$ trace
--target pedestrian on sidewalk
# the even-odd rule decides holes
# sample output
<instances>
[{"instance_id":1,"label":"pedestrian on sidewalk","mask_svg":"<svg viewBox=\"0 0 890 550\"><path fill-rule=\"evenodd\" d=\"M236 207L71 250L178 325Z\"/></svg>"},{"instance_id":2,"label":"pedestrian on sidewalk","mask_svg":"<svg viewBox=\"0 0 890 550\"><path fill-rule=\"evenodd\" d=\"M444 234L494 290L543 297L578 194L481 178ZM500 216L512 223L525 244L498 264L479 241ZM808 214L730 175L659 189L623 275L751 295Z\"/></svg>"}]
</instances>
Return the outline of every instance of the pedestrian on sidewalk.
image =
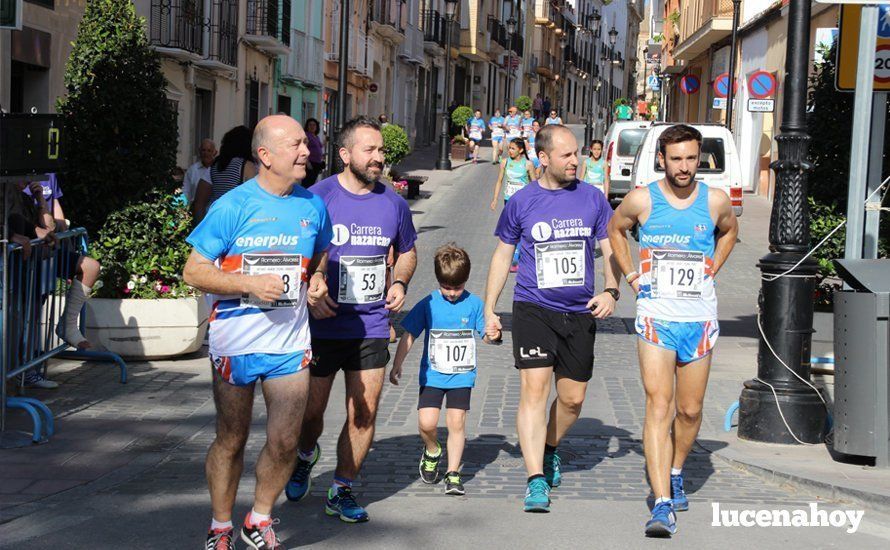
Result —
<instances>
[{"instance_id":1,"label":"pedestrian on sidewalk","mask_svg":"<svg viewBox=\"0 0 890 550\"><path fill-rule=\"evenodd\" d=\"M305 188L309 188L317 181L317 177L325 169L324 149L324 145L320 137L320 124L318 120L314 118L307 118L305 128L310 153L309 158L309 164L307 168L307 175L300 184Z\"/></svg>"},{"instance_id":2,"label":"pedestrian on sidewalk","mask_svg":"<svg viewBox=\"0 0 890 550\"><path fill-rule=\"evenodd\" d=\"M493 255L487 281L485 311L487 333L501 329L501 321L496 313L497 301L505 285L516 245L522 249L516 281L512 316L514 361L521 377L517 429L528 476L524 510L528 512L550 512L550 490L561 483L560 458L557 449L559 442L579 416L593 368L596 320L611 316L619 295L617 288L618 269L611 260L612 252L606 231L612 210L602 193L576 179L578 143L571 131L563 125L550 125L540 129L536 142L539 157L545 170L541 178L515 193L507 203L499 219L495 233L499 240ZM594 294L595 256L597 244L603 253L605 291ZM548 421L547 404L554 375L556 380L557 399L552 404Z\"/></svg>"},{"instance_id":3,"label":"pedestrian on sidewalk","mask_svg":"<svg viewBox=\"0 0 890 550\"><path fill-rule=\"evenodd\" d=\"M543 115L543 102L540 92L535 97L532 105L534 117L536 119L540 119Z\"/></svg>"},{"instance_id":4,"label":"pedestrian on sidewalk","mask_svg":"<svg viewBox=\"0 0 890 550\"><path fill-rule=\"evenodd\" d=\"M385 378L385 366L389 361L390 313L399 313L404 305L408 285L415 271L417 254L415 243L417 235L407 201L380 182L384 165L384 143L379 124L366 117L357 117L347 122L341 131L339 153L345 170L319 182L310 189L324 201L331 215L334 231L330 253L329 286L337 292L325 298L326 316L315 316L310 322L315 360L310 367L311 376L310 395L300 439L298 461L286 489L287 498L295 502L305 497L311 485L311 471L322 453L318 441L324 429L324 415L337 373L343 370L346 390L346 420L341 430L336 451L337 462L332 483L325 499L325 513L348 523L367 522L370 516L357 502L352 488L373 441L379 398ZM392 284L386 289L387 254L391 244L396 254Z\"/></svg>"},{"instance_id":5,"label":"pedestrian on sidewalk","mask_svg":"<svg viewBox=\"0 0 890 550\"><path fill-rule=\"evenodd\" d=\"M542 103L542 116L546 114L551 112L552 104L550 99L549 96L545 96L545 97Z\"/></svg>"},{"instance_id":6,"label":"pedestrian on sidewalk","mask_svg":"<svg viewBox=\"0 0 890 550\"><path fill-rule=\"evenodd\" d=\"M477 109L474 112L473 118L469 119L467 123L467 129L473 161L474 165L478 163L478 156L485 127L485 121L482 117L481 111Z\"/></svg>"},{"instance_id":7,"label":"pedestrian on sidewalk","mask_svg":"<svg viewBox=\"0 0 890 550\"><path fill-rule=\"evenodd\" d=\"M206 458L206 472L212 503L212 519L205 548L234 549L232 513L244 460L244 451L251 426L255 384L260 381L266 405L266 442L257 461L253 507L240 530L240 538L252 549L283 549L273 529L272 511L293 469L309 387L308 366L312 358L308 320L310 308L315 315L327 294L325 274L332 229L323 201L298 185L305 176L309 153L305 133L299 123L286 115L264 117L257 125L253 135L259 175L222 196L186 241L193 247L182 276L188 284L208 294L212 305L209 342L216 416L216 435Z\"/></svg>"},{"instance_id":8,"label":"pedestrian on sidewalk","mask_svg":"<svg viewBox=\"0 0 890 550\"><path fill-rule=\"evenodd\" d=\"M442 403L446 402L447 450L447 466L444 492L451 495L465 495L460 469L466 439L465 430L466 414L469 409L472 389L475 384L477 365L475 339L482 336L484 343L500 343L501 331L485 332L484 307L482 300L464 289L472 268L467 252L451 243L438 248L434 258L434 269L439 288L417 303L401 323L405 331L398 346L389 379L392 384L398 385L402 374L404 360L418 337L425 332L424 345L419 374L420 392L418 407L418 428L425 447L421 455L419 469L421 480L427 484L435 484L439 479L439 464L442 458L442 447L438 439L437 430Z\"/></svg>"},{"instance_id":9,"label":"pedestrian on sidewalk","mask_svg":"<svg viewBox=\"0 0 890 550\"><path fill-rule=\"evenodd\" d=\"M182 185L183 192L190 206L194 201L196 192L200 181L204 181L208 186L211 179L210 172L210 168L217 155L216 147L213 141L205 138L201 142L199 148L199 160L191 165L185 173Z\"/></svg>"},{"instance_id":10,"label":"pedestrian on sidewalk","mask_svg":"<svg viewBox=\"0 0 890 550\"><path fill-rule=\"evenodd\" d=\"M657 163L665 170L665 177L627 194L609 223L609 235L616 261L636 295L638 350L642 380L646 395L646 403L643 445L651 490L656 500L645 529L646 536L668 537L676 532L675 511L688 511L682 468L700 429L704 397L714 348L719 334L715 277L728 258L736 242L738 224L728 196L720 189L712 189L695 179L700 157L702 137L699 131L687 125L676 125L663 132L658 141ZM634 269L626 232L636 224L639 228L640 258L639 271Z\"/></svg>"},{"instance_id":11,"label":"pedestrian on sidewalk","mask_svg":"<svg viewBox=\"0 0 890 550\"><path fill-rule=\"evenodd\" d=\"M501 113L500 109L496 109L494 114L489 121L489 128L491 132L492 150L492 163L497 164L500 160L505 133L505 120Z\"/></svg>"},{"instance_id":12,"label":"pedestrian on sidewalk","mask_svg":"<svg viewBox=\"0 0 890 550\"><path fill-rule=\"evenodd\" d=\"M193 222L196 226L202 221L211 205L229 191L257 176L257 166L254 161L251 142L253 134L246 126L240 125L231 129L223 136L219 153L210 168L210 181L199 181L192 207Z\"/></svg>"}]
</instances>

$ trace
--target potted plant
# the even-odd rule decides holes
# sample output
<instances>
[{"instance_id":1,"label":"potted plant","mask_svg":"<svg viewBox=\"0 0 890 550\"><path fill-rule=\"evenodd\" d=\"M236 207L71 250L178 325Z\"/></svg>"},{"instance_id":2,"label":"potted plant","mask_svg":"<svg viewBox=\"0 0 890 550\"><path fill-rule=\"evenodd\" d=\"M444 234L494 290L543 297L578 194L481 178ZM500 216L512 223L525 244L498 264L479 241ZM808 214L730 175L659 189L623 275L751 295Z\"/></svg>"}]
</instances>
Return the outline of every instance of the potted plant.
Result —
<instances>
[{"instance_id":1,"label":"potted plant","mask_svg":"<svg viewBox=\"0 0 890 550\"><path fill-rule=\"evenodd\" d=\"M527 111L531 109L533 103L530 97L525 95L521 95L516 99L515 104L520 113Z\"/></svg>"},{"instance_id":2,"label":"potted plant","mask_svg":"<svg viewBox=\"0 0 890 550\"><path fill-rule=\"evenodd\" d=\"M166 358L194 352L201 347L207 327L208 309L205 299L194 289L185 284L181 275L191 248L185 241L191 229L191 218L186 205L171 193L158 190L149 194L144 202L130 205L110 215L90 248L90 252L102 265L99 282L95 286L95 296L87 303L85 320L86 336L93 342L124 357L147 359Z\"/></svg>"},{"instance_id":3,"label":"potted plant","mask_svg":"<svg viewBox=\"0 0 890 550\"><path fill-rule=\"evenodd\" d=\"M451 155L452 159L463 161L467 159L469 154L468 139L462 134L458 134L451 139Z\"/></svg>"},{"instance_id":4,"label":"potted plant","mask_svg":"<svg viewBox=\"0 0 890 550\"><path fill-rule=\"evenodd\" d=\"M403 128L394 124L388 124L382 128L382 132L384 143L385 170L388 175L391 168L410 154L410 145L407 134Z\"/></svg>"}]
</instances>

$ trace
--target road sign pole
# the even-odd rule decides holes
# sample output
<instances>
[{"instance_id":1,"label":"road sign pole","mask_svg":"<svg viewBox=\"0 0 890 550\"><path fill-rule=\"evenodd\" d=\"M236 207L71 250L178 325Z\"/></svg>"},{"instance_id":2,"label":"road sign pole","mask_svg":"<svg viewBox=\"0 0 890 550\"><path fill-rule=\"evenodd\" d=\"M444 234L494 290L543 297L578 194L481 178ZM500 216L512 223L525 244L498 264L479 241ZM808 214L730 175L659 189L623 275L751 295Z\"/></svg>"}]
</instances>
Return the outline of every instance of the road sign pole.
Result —
<instances>
[{"instance_id":1,"label":"road sign pole","mask_svg":"<svg viewBox=\"0 0 890 550\"><path fill-rule=\"evenodd\" d=\"M872 113L875 56L877 37L875 30L878 26L879 6L864 5L861 12L858 55L859 60L856 79L850 163L845 254L845 259L861 259L863 251L863 229L865 214L864 203L869 160L869 142Z\"/></svg>"},{"instance_id":2,"label":"road sign pole","mask_svg":"<svg viewBox=\"0 0 890 550\"><path fill-rule=\"evenodd\" d=\"M879 192L872 196L882 181L882 162L884 151L884 140L887 108L888 92L874 93L872 112L869 167L866 197L871 196L868 203L881 206L881 198L885 195ZM867 259L878 259L878 239L880 216L880 210L866 206L863 257Z\"/></svg>"}]
</instances>

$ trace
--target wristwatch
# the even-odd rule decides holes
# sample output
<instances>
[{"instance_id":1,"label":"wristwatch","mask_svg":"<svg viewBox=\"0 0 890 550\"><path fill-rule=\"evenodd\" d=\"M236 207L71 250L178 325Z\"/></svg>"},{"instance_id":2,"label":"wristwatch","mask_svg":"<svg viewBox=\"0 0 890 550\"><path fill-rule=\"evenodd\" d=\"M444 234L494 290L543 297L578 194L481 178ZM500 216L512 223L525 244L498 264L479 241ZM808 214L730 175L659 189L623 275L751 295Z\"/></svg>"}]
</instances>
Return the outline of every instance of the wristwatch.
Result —
<instances>
[{"instance_id":1,"label":"wristwatch","mask_svg":"<svg viewBox=\"0 0 890 550\"><path fill-rule=\"evenodd\" d=\"M616 302L620 299L620 291L616 288L605 288L604 291L610 294Z\"/></svg>"}]
</instances>

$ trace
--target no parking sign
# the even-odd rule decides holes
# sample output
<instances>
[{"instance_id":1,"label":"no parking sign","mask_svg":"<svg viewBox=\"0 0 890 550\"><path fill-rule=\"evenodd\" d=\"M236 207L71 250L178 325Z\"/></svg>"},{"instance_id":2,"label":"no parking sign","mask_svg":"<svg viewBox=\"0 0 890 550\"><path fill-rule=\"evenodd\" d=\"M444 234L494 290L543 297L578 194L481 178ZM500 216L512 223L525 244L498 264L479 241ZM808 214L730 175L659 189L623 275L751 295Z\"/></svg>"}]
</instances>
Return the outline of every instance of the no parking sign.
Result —
<instances>
[{"instance_id":1,"label":"no parking sign","mask_svg":"<svg viewBox=\"0 0 890 550\"><path fill-rule=\"evenodd\" d=\"M679 85L680 89L684 94L689 95L695 94L699 91L700 87L700 81L698 77L694 75L684 75L680 80Z\"/></svg>"}]
</instances>

